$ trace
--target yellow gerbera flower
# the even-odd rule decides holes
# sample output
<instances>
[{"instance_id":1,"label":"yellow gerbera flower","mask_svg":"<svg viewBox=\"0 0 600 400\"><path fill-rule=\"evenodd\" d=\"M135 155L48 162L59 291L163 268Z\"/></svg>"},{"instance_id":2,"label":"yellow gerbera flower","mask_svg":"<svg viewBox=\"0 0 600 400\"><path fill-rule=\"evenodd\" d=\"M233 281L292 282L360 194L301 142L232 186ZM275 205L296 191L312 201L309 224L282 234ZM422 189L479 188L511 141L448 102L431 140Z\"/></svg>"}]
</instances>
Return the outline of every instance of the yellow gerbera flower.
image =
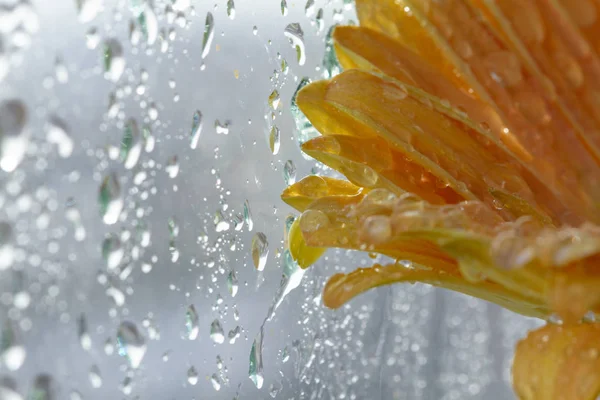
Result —
<instances>
[{"instance_id":1,"label":"yellow gerbera flower","mask_svg":"<svg viewBox=\"0 0 600 400\"><path fill-rule=\"evenodd\" d=\"M324 304L335 309L369 288L396 282L422 282L475 296L498 304L520 314L546 319L556 315L563 321L531 333L518 345L512 375L517 394L523 399L595 399L600 393L600 326L591 322L600 311L600 50L600 0L356 0L360 27L338 27L333 34L336 55L346 71L330 80L313 83L299 91L297 105L322 135L305 143L302 151L345 175L349 181L311 175L286 189L281 198L303 213L290 229L289 244L292 255L304 269L317 260L326 248L335 247L381 253L398 261L333 276L325 287Z\"/></svg>"}]
</instances>

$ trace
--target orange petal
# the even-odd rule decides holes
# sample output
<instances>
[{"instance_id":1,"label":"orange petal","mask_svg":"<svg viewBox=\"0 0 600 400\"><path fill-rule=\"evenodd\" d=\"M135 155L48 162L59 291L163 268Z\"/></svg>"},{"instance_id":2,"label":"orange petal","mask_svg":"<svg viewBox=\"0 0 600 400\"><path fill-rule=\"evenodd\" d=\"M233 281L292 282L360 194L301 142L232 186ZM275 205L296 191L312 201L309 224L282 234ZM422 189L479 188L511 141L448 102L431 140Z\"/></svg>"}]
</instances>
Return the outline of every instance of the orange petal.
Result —
<instances>
[{"instance_id":1,"label":"orange petal","mask_svg":"<svg viewBox=\"0 0 600 400\"><path fill-rule=\"evenodd\" d=\"M594 400L600 393L600 325L594 324L563 326L549 325L529 333L527 338L518 343L512 371L514 388L521 400Z\"/></svg>"}]
</instances>

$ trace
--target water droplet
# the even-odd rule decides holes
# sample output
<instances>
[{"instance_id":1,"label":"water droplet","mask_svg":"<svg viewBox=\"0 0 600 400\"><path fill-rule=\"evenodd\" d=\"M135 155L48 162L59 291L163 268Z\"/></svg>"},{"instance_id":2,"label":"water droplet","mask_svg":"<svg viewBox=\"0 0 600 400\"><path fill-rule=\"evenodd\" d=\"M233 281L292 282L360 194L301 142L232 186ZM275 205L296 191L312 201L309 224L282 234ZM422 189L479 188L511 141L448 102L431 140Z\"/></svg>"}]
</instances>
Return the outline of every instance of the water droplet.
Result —
<instances>
[{"instance_id":1,"label":"water droplet","mask_svg":"<svg viewBox=\"0 0 600 400\"><path fill-rule=\"evenodd\" d=\"M202 59L206 58L210 51L212 42L214 37L214 18L211 12L208 12L206 18L205 23L203 40L202 47Z\"/></svg>"},{"instance_id":2,"label":"water droplet","mask_svg":"<svg viewBox=\"0 0 600 400\"><path fill-rule=\"evenodd\" d=\"M119 80L125 69L125 59L123 55L123 50L121 45L116 39L110 39L104 42L103 53L102 53L105 76L112 81L115 82Z\"/></svg>"},{"instance_id":3,"label":"water droplet","mask_svg":"<svg viewBox=\"0 0 600 400\"><path fill-rule=\"evenodd\" d=\"M215 228L216 232L223 232L229 230L230 226L229 222L227 222L227 221L223 215L223 214L220 210L215 213L215 220L214 218Z\"/></svg>"},{"instance_id":4,"label":"water droplet","mask_svg":"<svg viewBox=\"0 0 600 400\"><path fill-rule=\"evenodd\" d=\"M281 359L282 357L282 362L285 363L289 360L290 356L289 354L289 350L287 346L285 346L282 352Z\"/></svg>"},{"instance_id":5,"label":"water droplet","mask_svg":"<svg viewBox=\"0 0 600 400\"><path fill-rule=\"evenodd\" d=\"M13 231L11 225L5 222L0 222L0 271L5 270L11 266L13 262L14 258L14 249L12 244L13 236Z\"/></svg>"},{"instance_id":6,"label":"water droplet","mask_svg":"<svg viewBox=\"0 0 600 400\"><path fill-rule=\"evenodd\" d=\"M106 355L112 355L114 351L114 349L113 340L109 338L107 339L106 340L104 346L104 351Z\"/></svg>"},{"instance_id":7,"label":"water droplet","mask_svg":"<svg viewBox=\"0 0 600 400\"><path fill-rule=\"evenodd\" d=\"M6 100L0 104L0 168L6 172L11 172L15 170L22 160L25 154L29 141L29 135L25 127L27 120L27 111L25 106L20 100Z\"/></svg>"},{"instance_id":8,"label":"water droplet","mask_svg":"<svg viewBox=\"0 0 600 400\"><path fill-rule=\"evenodd\" d=\"M228 135L229 131L229 124L227 121L224 123L222 123L218 120L216 120L215 123L215 130L217 134L219 134Z\"/></svg>"},{"instance_id":9,"label":"water droplet","mask_svg":"<svg viewBox=\"0 0 600 400\"><path fill-rule=\"evenodd\" d=\"M102 8L103 4L103 0L76 0L77 9L78 13L78 18L81 23L87 23L91 21L95 18Z\"/></svg>"},{"instance_id":10,"label":"water droplet","mask_svg":"<svg viewBox=\"0 0 600 400\"><path fill-rule=\"evenodd\" d=\"M276 386L273 384L271 384L270 387L269 391L269 395L273 398L276 398L279 393L281 389L281 387Z\"/></svg>"},{"instance_id":11,"label":"water droplet","mask_svg":"<svg viewBox=\"0 0 600 400\"><path fill-rule=\"evenodd\" d=\"M307 2L305 6L305 14L307 17L311 17L314 14L315 10L315 1L313 0L307 0Z\"/></svg>"},{"instance_id":12,"label":"water droplet","mask_svg":"<svg viewBox=\"0 0 600 400\"><path fill-rule=\"evenodd\" d=\"M93 365L90 370L89 373L89 379L91 384L93 388L97 388L96 389L101 387L103 382L102 379L101 373L97 365Z\"/></svg>"},{"instance_id":13,"label":"water droplet","mask_svg":"<svg viewBox=\"0 0 600 400\"><path fill-rule=\"evenodd\" d=\"M52 400L56 398L56 386L53 381L52 377L46 374L37 375L31 388L27 398L31 400Z\"/></svg>"},{"instance_id":14,"label":"water droplet","mask_svg":"<svg viewBox=\"0 0 600 400\"><path fill-rule=\"evenodd\" d=\"M199 379L198 377L198 373L193 365L188 369L187 374L187 380L189 384L194 386L195 385L197 384Z\"/></svg>"},{"instance_id":15,"label":"water droplet","mask_svg":"<svg viewBox=\"0 0 600 400\"><path fill-rule=\"evenodd\" d=\"M196 149L199 140L203 125L203 121L202 114L199 110L196 110L193 116L191 132L190 137L191 141L190 142L190 149Z\"/></svg>"},{"instance_id":16,"label":"water droplet","mask_svg":"<svg viewBox=\"0 0 600 400\"><path fill-rule=\"evenodd\" d=\"M318 33L322 32L325 26L324 19L324 13L323 8L319 8L319 9L315 18L315 23L316 21Z\"/></svg>"},{"instance_id":17,"label":"water droplet","mask_svg":"<svg viewBox=\"0 0 600 400\"><path fill-rule=\"evenodd\" d=\"M120 148L120 158L126 169L132 169L137 165L142 149L142 144L137 123L132 117L126 122L125 129Z\"/></svg>"},{"instance_id":18,"label":"water droplet","mask_svg":"<svg viewBox=\"0 0 600 400\"><path fill-rule=\"evenodd\" d=\"M238 282L237 277L235 271L231 271L228 276L227 281L229 291L232 297L235 297L238 291Z\"/></svg>"},{"instance_id":19,"label":"water droplet","mask_svg":"<svg viewBox=\"0 0 600 400\"><path fill-rule=\"evenodd\" d=\"M124 250L122 246L120 238L115 234L111 233L106 236L102 243L102 255L107 265L108 269L113 269L117 268L120 264L123 258L124 254Z\"/></svg>"},{"instance_id":20,"label":"water droplet","mask_svg":"<svg viewBox=\"0 0 600 400\"><path fill-rule=\"evenodd\" d=\"M210 337L213 341L214 342L218 344L222 344L223 343L225 339L224 332L219 320L215 319L211 324L210 329Z\"/></svg>"},{"instance_id":21,"label":"water droplet","mask_svg":"<svg viewBox=\"0 0 600 400\"><path fill-rule=\"evenodd\" d=\"M278 127L274 126L273 126L270 131L269 138L269 143L272 154L274 155L278 154L280 147L280 131Z\"/></svg>"},{"instance_id":22,"label":"water droplet","mask_svg":"<svg viewBox=\"0 0 600 400\"><path fill-rule=\"evenodd\" d=\"M233 20L235 17L235 7L234 0L228 0L227 5L227 14L229 18Z\"/></svg>"},{"instance_id":23,"label":"water droplet","mask_svg":"<svg viewBox=\"0 0 600 400\"><path fill-rule=\"evenodd\" d=\"M87 351L91 350L92 344L92 340L88 330L87 321L84 314L81 314L77 320L78 335L80 343L83 349Z\"/></svg>"},{"instance_id":24,"label":"water droplet","mask_svg":"<svg viewBox=\"0 0 600 400\"><path fill-rule=\"evenodd\" d=\"M246 199L244 203L244 219L249 231L253 231L253 221L249 201Z\"/></svg>"},{"instance_id":25,"label":"water droplet","mask_svg":"<svg viewBox=\"0 0 600 400\"><path fill-rule=\"evenodd\" d=\"M69 395L69 400L83 400L83 397L81 393L75 390L73 390ZM1 395L0 398L2 398Z\"/></svg>"},{"instance_id":26,"label":"water droplet","mask_svg":"<svg viewBox=\"0 0 600 400\"><path fill-rule=\"evenodd\" d=\"M189 340L194 340L197 338L199 331L199 317L196 310L194 305L190 305L186 312L186 324L187 336Z\"/></svg>"},{"instance_id":27,"label":"water droplet","mask_svg":"<svg viewBox=\"0 0 600 400\"><path fill-rule=\"evenodd\" d=\"M275 88L271 93L268 99L268 102L270 107L273 111L277 110L280 104L280 96L279 92Z\"/></svg>"},{"instance_id":28,"label":"water droplet","mask_svg":"<svg viewBox=\"0 0 600 400\"><path fill-rule=\"evenodd\" d=\"M148 153L152 152L154 150L155 144L155 139L150 128L151 127L145 126L142 129L142 136L144 144L144 150Z\"/></svg>"},{"instance_id":29,"label":"water droplet","mask_svg":"<svg viewBox=\"0 0 600 400\"><path fill-rule=\"evenodd\" d=\"M61 119L55 116L51 116L46 125L46 138L48 142L57 146L59 156L63 158L68 158L72 154L74 147L74 142L70 134L66 123Z\"/></svg>"},{"instance_id":30,"label":"water droplet","mask_svg":"<svg viewBox=\"0 0 600 400\"><path fill-rule=\"evenodd\" d=\"M214 373L211 377L211 383L215 391L219 391L221 387L221 384L219 379L217 375L215 374Z\"/></svg>"},{"instance_id":31,"label":"water droplet","mask_svg":"<svg viewBox=\"0 0 600 400\"><path fill-rule=\"evenodd\" d=\"M297 57L298 64L301 66L305 64L306 60L306 52L303 35L303 31L299 23L291 23L286 26L284 31L284 35L289 39L292 46L296 49Z\"/></svg>"},{"instance_id":32,"label":"water droplet","mask_svg":"<svg viewBox=\"0 0 600 400\"><path fill-rule=\"evenodd\" d=\"M0 359L5 366L10 371L16 371L20 369L23 364L26 357L26 351L25 347L21 345L17 339L15 328L10 321L6 321L2 331L0 346Z\"/></svg>"},{"instance_id":33,"label":"water droplet","mask_svg":"<svg viewBox=\"0 0 600 400\"><path fill-rule=\"evenodd\" d=\"M296 168L292 160L288 160L285 164L284 167L283 176L284 174L284 179L287 185L291 185L295 183L296 181Z\"/></svg>"},{"instance_id":34,"label":"water droplet","mask_svg":"<svg viewBox=\"0 0 600 400\"><path fill-rule=\"evenodd\" d=\"M169 231L170 238L173 239L177 238L179 236L179 232L180 228L179 229L179 224L175 217L170 217L167 222Z\"/></svg>"},{"instance_id":35,"label":"water droplet","mask_svg":"<svg viewBox=\"0 0 600 400\"><path fill-rule=\"evenodd\" d=\"M97 28L93 27L87 31L86 36L86 45L90 50L96 49L101 39L99 34Z\"/></svg>"},{"instance_id":36,"label":"water droplet","mask_svg":"<svg viewBox=\"0 0 600 400\"><path fill-rule=\"evenodd\" d=\"M61 57L57 57L55 61L55 76L58 82L62 84L63 84L67 83L69 78L69 74L68 70L63 61Z\"/></svg>"},{"instance_id":37,"label":"water droplet","mask_svg":"<svg viewBox=\"0 0 600 400\"><path fill-rule=\"evenodd\" d=\"M167 162L167 166L166 164L165 170L169 176L169 178L173 179L176 178L179 173L179 161L176 156L172 156Z\"/></svg>"},{"instance_id":38,"label":"water droplet","mask_svg":"<svg viewBox=\"0 0 600 400\"><path fill-rule=\"evenodd\" d=\"M252 240L251 252L253 261L255 268L259 271L263 271L265 267L267 260L269 252L267 238L265 234L261 232L257 232L254 236Z\"/></svg>"},{"instance_id":39,"label":"water droplet","mask_svg":"<svg viewBox=\"0 0 600 400\"><path fill-rule=\"evenodd\" d=\"M117 342L119 355L126 357L129 363L132 368L138 368L143 360L146 350L145 340L134 323L128 321L124 321L119 326L117 334Z\"/></svg>"},{"instance_id":40,"label":"water droplet","mask_svg":"<svg viewBox=\"0 0 600 400\"><path fill-rule=\"evenodd\" d=\"M117 222L123 207L123 200L121 197L121 192L119 183L115 174L111 174L105 177L100 187L99 194L100 213L105 224L110 225L114 224Z\"/></svg>"},{"instance_id":41,"label":"water droplet","mask_svg":"<svg viewBox=\"0 0 600 400\"><path fill-rule=\"evenodd\" d=\"M250 354L249 361L249 377L258 389L262 388L264 380L263 375L262 347L264 331L262 326L260 331L253 343Z\"/></svg>"},{"instance_id":42,"label":"water droplet","mask_svg":"<svg viewBox=\"0 0 600 400\"><path fill-rule=\"evenodd\" d=\"M282 16L286 16L288 14L288 10L287 1L285 0L281 0L281 12Z\"/></svg>"},{"instance_id":43,"label":"water droplet","mask_svg":"<svg viewBox=\"0 0 600 400\"><path fill-rule=\"evenodd\" d=\"M238 325L234 329L229 331L228 336L229 342L230 344L234 344L237 339L238 339L240 335L241 329Z\"/></svg>"},{"instance_id":44,"label":"water droplet","mask_svg":"<svg viewBox=\"0 0 600 400\"><path fill-rule=\"evenodd\" d=\"M138 22L141 28L141 32L146 40L147 44L152 45L155 43L158 36L158 21L155 13L150 5L146 3L144 10L138 17Z\"/></svg>"},{"instance_id":45,"label":"water droplet","mask_svg":"<svg viewBox=\"0 0 600 400\"><path fill-rule=\"evenodd\" d=\"M295 121L297 130L295 131L297 143L301 145L310 140L319 136L321 136L309 120L299 108L297 104L297 95L300 90L311 82L309 78L303 78L300 82L292 98L290 109L291 112ZM311 158L304 153L302 153L304 158L309 159Z\"/></svg>"},{"instance_id":46,"label":"water droplet","mask_svg":"<svg viewBox=\"0 0 600 400\"><path fill-rule=\"evenodd\" d=\"M132 377L126 376L120 386L121 391L127 396L131 394L133 389L133 382L131 378Z\"/></svg>"}]
</instances>

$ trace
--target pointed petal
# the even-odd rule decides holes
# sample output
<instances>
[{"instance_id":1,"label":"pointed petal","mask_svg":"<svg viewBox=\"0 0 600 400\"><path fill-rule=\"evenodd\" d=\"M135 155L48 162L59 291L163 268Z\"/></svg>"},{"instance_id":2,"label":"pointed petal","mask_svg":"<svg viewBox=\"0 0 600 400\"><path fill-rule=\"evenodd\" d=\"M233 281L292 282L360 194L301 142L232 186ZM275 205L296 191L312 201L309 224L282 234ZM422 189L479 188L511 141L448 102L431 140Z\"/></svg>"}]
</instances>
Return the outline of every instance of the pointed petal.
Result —
<instances>
[{"instance_id":1,"label":"pointed petal","mask_svg":"<svg viewBox=\"0 0 600 400\"><path fill-rule=\"evenodd\" d=\"M312 175L306 177L285 189L281 196L283 201L297 210L302 211L306 210L309 205L316 200L322 197L333 196L337 195L342 196L353 196L359 194L363 189L347 181L326 177Z\"/></svg>"}]
</instances>

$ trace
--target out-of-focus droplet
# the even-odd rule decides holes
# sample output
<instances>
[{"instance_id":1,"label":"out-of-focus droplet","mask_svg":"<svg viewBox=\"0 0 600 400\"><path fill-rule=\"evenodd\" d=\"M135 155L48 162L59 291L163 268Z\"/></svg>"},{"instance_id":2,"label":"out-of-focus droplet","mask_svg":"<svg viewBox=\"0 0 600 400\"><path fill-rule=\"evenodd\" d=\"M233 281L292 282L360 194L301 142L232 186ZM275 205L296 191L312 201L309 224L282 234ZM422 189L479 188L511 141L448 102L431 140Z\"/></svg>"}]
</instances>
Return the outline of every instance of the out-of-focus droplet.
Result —
<instances>
[{"instance_id":1,"label":"out-of-focus droplet","mask_svg":"<svg viewBox=\"0 0 600 400\"><path fill-rule=\"evenodd\" d=\"M81 393L75 390L73 390L69 395L69 400L83 400L83 397ZM1 395L0 398L2 398Z\"/></svg>"},{"instance_id":2,"label":"out-of-focus droplet","mask_svg":"<svg viewBox=\"0 0 600 400\"><path fill-rule=\"evenodd\" d=\"M286 16L288 14L288 10L287 1L285 0L281 0L281 12L282 16Z\"/></svg>"},{"instance_id":3,"label":"out-of-focus droplet","mask_svg":"<svg viewBox=\"0 0 600 400\"><path fill-rule=\"evenodd\" d=\"M252 346L249 359L249 377L258 389L262 388L264 382L263 373L262 346L264 332L262 327L259 333L255 339Z\"/></svg>"},{"instance_id":4,"label":"out-of-focus droplet","mask_svg":"<svg viewBox=\"0 0 600 400\"><path fill-rule=\"evenodd\" d=\"M0 400L24 400L22 395L17 391L16 383L11 379L6 377L0 378Z\"/></svg>"},{"instance_id":5,"label":"out-of-focus droplet","mask_svg":"<svg viewBox=\"0 0 600 400\"><path fill-rule=\"evenodd\" d=\"M103 53L102 53L105 75L110 81L116 82L119 80L125 69L126 64L121 44L115 39L108 39L103 46Z\"/></svg>"},{"instance_id":6,"label":"out-of-focus droplet","mask_svg":"<svg viewBox=\"0 0 600 400\"><path fill-rule=\"evenodd\" d=\"M221 383L219 377L215 374L214 373L211 377L211 383L215 391L219 391L221 387Z\"/></svg>"},{"instance_id":7,"label":"out-of-focus droplet","mask_svg":"<svg viewBox=\"0 0 600 400\"><path fill-rule=\"evenodd\" d=\"M46 125L46 138L48 142L57 146L59 156L63 158L68 158L72 154L74 147L74 142L70 134L66 123L61 119L55 116L51 116Z\"/></svg>"},{"instance_id":8,"label":"out-of-focus droplet","mask_svg":"<svg viewBox=\"0 0 600 400\"><path fill-rule=\"evenodd\" d=\"M198 382L199 378L198 377L198 373L193 365L188 369L187 374L187 380L190 385L195 386Z\"/></svg>"},{"instance_id":9,"label":"out-of-focus droplet","mask_svg":"<svg viewBox=\"0 0 600 400\"><path fill-rule=\"evenodd\" d=\"M216 120L215 123L215 130L217 134L229 135L229 124L227 121L223 123L222 123L218 120Z\"/></svg>"},{"instance_id":10,"label":"out-of-focus droplet","mask_svg":"<svg viewBox=\"0 0 600 400\"><path fill-rule=\"evenodd\" d=\"M79 341L83 349L87 351L91 350L92 344L92 340L88 330L87 320L84 314L81 314L77 320L77 325Z\"/></svg>"},{"instance_id":11,"label":"out-of-focus droplet","mask_svg":"<svg viewBox=\"0 0 600 400\"><path fill-rule=\"evenodd\" d=\"M179 172L179 168L178 157L176 156L172 156L167 162L165 169L170 178L172 179L176 178Z\"/></svg>"},{"instance_id":12,"label":"out-of-focus droplet","mask_svg":"<svg viewBox=\"0 0 600 400\"><path fill-rule=\"evenodd\" d=\"M202 59L206 58L210 51L212 43L214 36L214 18L211 12L208 12L206 18L205 23L203 40L202 47Z\"/></svg>"},{"instance_id":13,"label":"out-of-focus droplet","mask_svg":"<svg viewBox=\"0 0 600 400\"><path fill-rule=\"evenodd\" d=\"M24 362L27 354L25 347L21 345L17 338L15 328L10 321L5 321L4 326L1 331L0 354L0 359L5 367L10 371L16 371L20 369Z\"/></svg>"},{"instance_id":14,"label":"out-of-focus droplet","mask_svg":"<svg viewBox=\"0 0 600 400\"><path fill-rule=\"evenodd\" d=\"M315 18L315 20L317 27L318 33L321 33L324 29L325 25L324 20L324 13L323 8L319 8L319 9Z\"/></svg>"},{"instance_id":15,"label":"out-of-focus droplet","mask_svg":"<svg viewBox=\"0 0 600 400\"><path fill-rule=\"evenodd\" d=\"M27 122L27 110L24 104L19 100L7 100L0 103L0 168L6 172L13 172L21 162L24 156L29 143L29 134L25 126Z\"/></svg>"},{"instance_id":16,"label":"out-of-focus droplet","mask_svg":"<svg viewBox=\"0 0 600 400\"><path fill-rule=\"evenodd\" d=\"M269 144L272 154L274 155L278 154L280 147L280 131L278 127L274 126L273 126L270 131L269 138Z\"/></svg>"},{"instance_id":17,"label":"out-of-focus droplet","mask_svg":"<svg viewBox=\"0 0 600 400\"><path fill-rule=\"evenodd\" d=\"M174 217L170 217L167 222L170 238L173 239L177 238L179 235L180 227L179 229L179 224L176 218Z\"/></svg>"},{"instance_id":18,"label":"out-of-focus droplet","mask_svg":"<svg viewBox=\"0 0 600 400\"><path fill-rule=\"evenodd\" d=\"M142 136L144 144L144 150L148 153L152 152L154 150L155 144L155 139L149 126L144 126L142 129Z\"/></svg>"},{"instance_id":19,"label":"out-of-focus droplet","mask_svg":"<svg viewBox=\"0 0 600 400\"><path fill-rule=\"evenodd\" d=\"M55 61L55 76L58 82L62 84L64 84L68 82L69 77L69 73L67 68L62 59L63 58L57 57Z\"/></svg>"},{"instance_id":20,"label":"out-of-focus droplet","mask_svg":"<svg viewBox=\"0 0 600 400\"><path fill-rule=\"evenodd\" d=\"M304 34L302 29L299 23L289 23L286 27L284 31L284 35L290 40L290 42L296 51L298 64L301 66L305 64L306 60L306 52L304 40Z\"/></svg>"},{"instance_id":21,"label":"out-of-focus droplet","mask_svg":"<svg viewBox=\"0 0 600 400\"><path fill-rule=\"evenodd\" d=\"M305 7L305 15L308 17L312 17L313 14L314 16L315 8L315 0L307 0Z\"/></svg>"},{"instance_id":22,"label":"out-of-focus droplet","mask_svg":"<svg viewBox=\"0 0 600 400\"><path fill-rule=\"evenodd\" d=\"M144 338L134 323L127 321L123 321L118 328L117 337L118 351L120 355L127 358L129 365L133 368L138 368L143 360L147 348Z\"/></svg>"},{"instance_id":23,"label":"out-of-focus droplet","mask_svg":"<svg viewBox=\"0 0 600 400\"><path fill-rule=\"evenodd\" d=\"M142 35L143 35L148 45L152 45L156 42L158 35L159 28L158 27L158 21L155 12L149 4L147 4L144 10L138 17L138 22L141 28Z\"/></svg>"},{"instance_id":24,"label":"out-of-focus droplet","mask_svg":"<svg viewBox=\"0 0 600 400\"><path fill-rule=\"evenodd\" d=\"M238 291L238 281L236 273L232 270L229 274L227 279L227 283L230 294L233 297L235 297Z\"/></svg>"},{"instance_id":25,"label":"out-of-focus droplet","mask_svg":"<svg viewBox=\"0 0 600 400\"><path fill-rule=\"evenodd\" d=\"M103 382L100 370L98 366L97 365L93 365L90 370L89 373L89 378L91 386L96 389L102 387Z\"/></svg>"},{"instance_id":26,"label":"out-of-focus droplet","mask_svg":"<svg viewBox=\"0 0 600 400\"><path fill-rule=\"evenodd\" d=\"M229 331L228 336L229 342L230 344L234 344L236 340L240 337L240 334L241 330L239 326L236 326L234 329Z\"/></svg>"},{"instance_id":27,"label":"out-of-focus droplet","mask_svg":"<svg viewBox=\"0 0 600 400\"><path fill-rule=\"evenodd\" d=\"M191 0L171 0L172 2L172 8L177 11L186 11L191 5Z\"/></svg>"},{"instance_id":28,"label":"out-of-focus droplet","mask_svg":"<svg viewBox=\"0 0 600 400\"><path fill-rule=\"evenodd\" d=\"M277 110L280 104L280 96L279 92L275 88L271 93L268 99L268 102L270 107L273 111Z\"/></svg>"},{"instance_id":29,"label":"out-of-focus droplet","mask_svg":"<svg viewBox=\"0 0 600 400\"><path fill-rule=\"evenodd\" d=\"M253 261L255 268L259 271L263 271L266 265L267 260L269 252L268 243L267 238L265 234L261 232L257 232L254 236L252 240L251 251Z\"/></svg>"},{"instance_id":30,"label":"out-of-focus droplet","mask_svg":"<svg viewBox=\"0 0 600 400\"><path fill-rule=\"evenodd\" d=\"M114 224L117 222L123 207L123 200L121 196L121 189L115 174L110 174L104 178L99 191L99 197L100 213L104 223L108 225Z\"/></svg>"},{"instance_id":31,"label":"out-of-focus droplet","mask_svg":"<svg viewBox=\"0 0 600 400\"><path fill-rule=\"evenodd\" d=\"M133 387L133 381L130 376L126 376L120 386L121 391L127 396L128 396L132 393Z\"/></svg>"},{"instance_id":32,"label":"out-of-focus droplet","mask_svg":"<svg viewBox=\"0 0 600 400\"><path fill-rule=\"evenodd\" d=\"M201 133L203 125L203 121L202 114L199 110L196 110L193 115L192 122L190 137L190 149L196 149Z\"/></svg>"},{"instance_id":33,"label":"out-of-focus droplet","mask_svg":"<svg viewBox=\"0 0 600 400\"><path fill-rule=\"evenodd\" d=\"M97 15L101 11L103 4L103 0L76 0L76 4L78 13L78 18L80 22L85 23L91 22Z\"/></svg>"},{"instance_id":34,"label":"out-of-focus droplet","mask_svg":"<svg viewBox=\"0 0 600 400\"><path fill-rule=\"evenodd\" d=\"M287 185L291 185L295 183L296 181L296 168L292 160L288 160L285 164L283 173L285 182Z\"/></svg>"},{"instance_id":35,"label":"out-of-focus droplet","mask_svg":"<svg viewBox=\"0 0 600 400\"><path fill-rule=\"evenodd\" d=\"M229 18L233 20L235 17L235 11L236 13L235 7L234 0L228 0L227 3L227 14Z\"/></svg>"},{"instance_id":36,"label":"out-of-focus droplet","mask_svg":"<svg viewBox=\"0 0 600 400\"><path fill-rule=\"evenodd\" d=\"M118 235L111 233L106 236L102 243L102 254L103 258L106 262L107 268L111 270L117 268L120 264L123 258L124 254L124 250L120 239Z\"/></svg>"},{"instance_id":37,"label":"out-of-focus droplet","mask_svg":"<svg viewBox=\"0 0 600 400\"><path fill-rule=\"evenodd\" d=\"M199 331L199 317L196 310L194 305L190 305L187 309L186 314L186 321L185 326L186 324L187 338L190 340L194 340L197 338Z\"/></svg>"},{"instance_id":38,"label":"out-of-focus droplet","mask_svg":"<svg viewBox=\"0 0 600 400\"><path fill-rule=\"evenodd\" d=\"M219 320L215 319L211 324L210 329L210 337L214 343L221 344L224 342L225 338L223 329Z\"/></svg>"},{"instance_id":39,"label":"out-of-focus droplet","mask_svg":"<svg viewBox=\"0 0 600 400\"><path fill-rule=\"evenodd\" d=\"M223 215L223 214L220 210L215 213L215 217L214 221L215 225L215 231L218 232L223 232L229 230L230 226L229 222L227 221Z\"/></svg>"},{"instance_id":40,"label":"out-of-focus droplet","mask_svg":"<svg viewBox=\"0 0 600 400\"><path fill-rule=\"evenodd\" d=\"M98 44L100 43L100 39L101 39L99 34L97 28L93 27L86 32L86 44L87 48L92 50L97 48Z\"/></svg>"},{"instance_id":41,"label":"out-of-focus droplet","mask_svg":"<svg viewBox=\"0 0 600 400\"><path fill-rule=\"evenodd\" d=\"M56 399L56 386L53 379L50 375L44 374L37 375L31 388L30 389L27 399L34 400L52 400Z\"/></svg>"},{"instance_id":42,"label":"out-of-focus droplet","mask_svg":"<svg viewBox=\"0 0 600 400\"><path fill-rule=\"evenodd\" d=\"M114 349L113 340L109 338L107 339L106 340L104 346L104 351L106 355L112 355L114 351Z\"/></svg>"},{"instance_id":43,"label":"out-of-focus droplet","mask_svg":"<svg viewBox=\"0 0 600 400\"><path fill-rule=\"evenodd\" d=\"M248 200L246 199L244 203L244 219L249 231L253 231L253 220L250 205Z\"/></svg>"},{"instance_id":44,"label":"out-of-focus droplet","mask_svg":"<svg viewBox=\"0 0 600 400\"><path fill-rule=\"evenodd\" d=\"M286 363L289 359L290 358L289 354L289 350L287 346L283 349L281 356L282 363Z\"/></svg>"},{"instance_id":45,"label":"out-of-focus droplet","mask_svg":"<svg viewBox=\"0 0 600 400\"><path fill-rule=\"evenodd\" d=\"M120 153L120 158L126 169L132 169L137 165L142 149L142 143L137 123L132 117L126 123L123 137L121 142Z\"/></svg>"}]
</instances>

